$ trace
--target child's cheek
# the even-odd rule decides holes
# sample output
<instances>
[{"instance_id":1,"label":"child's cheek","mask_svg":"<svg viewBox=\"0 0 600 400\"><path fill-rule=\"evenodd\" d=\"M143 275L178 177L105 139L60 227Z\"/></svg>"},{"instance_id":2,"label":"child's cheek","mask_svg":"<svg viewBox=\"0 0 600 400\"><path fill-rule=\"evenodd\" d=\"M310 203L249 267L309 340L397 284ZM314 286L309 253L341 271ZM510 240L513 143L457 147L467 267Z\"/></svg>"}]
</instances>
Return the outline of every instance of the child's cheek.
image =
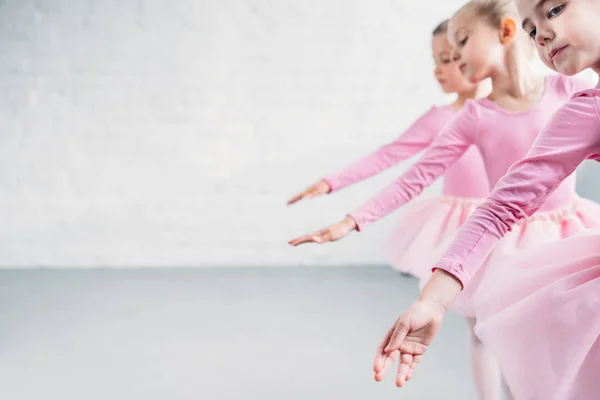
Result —
<instances>
[{"instance_id":1,"label":"child's cheek","mask_svg":"<svg viewBox=\"0 0 600 400\"><path fill-rule=\"evenodd\" d=\"M576 47L580 47L585 41L585 37L584 32L588 31L589 33L588 21L582 20L576 21L573 17L563 19L562 23L556 27L557 32L557 36L561 37L564 43Z\"/></svg>"}]
</instances>

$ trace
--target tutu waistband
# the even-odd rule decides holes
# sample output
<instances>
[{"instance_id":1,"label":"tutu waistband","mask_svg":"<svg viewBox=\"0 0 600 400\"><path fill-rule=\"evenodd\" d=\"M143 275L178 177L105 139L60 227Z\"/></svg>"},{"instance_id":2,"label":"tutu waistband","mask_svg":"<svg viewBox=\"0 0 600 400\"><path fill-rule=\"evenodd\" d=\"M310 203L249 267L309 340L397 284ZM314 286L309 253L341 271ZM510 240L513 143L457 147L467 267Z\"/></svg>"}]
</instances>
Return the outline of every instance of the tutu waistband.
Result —
<instances>
[{"instance_id":1,"label":"tutu waistband","mask_svg":"<svg viewBox=\"0 0 600 400\"><path fill-rule=\"evenodd\" d=\"M464 197L456 196L443 195L433 198L441 203L456 205L471 205L474 207L478 206L486 199L482 198L478 198Z\"/></svg>"},{"instance_id":2,"label":"tutu waistband","mask_svg":"<svg viewBox=\"0 0 600 400\"><path fill-rule=\"evenodd\" d=\"M594 207L594 213L598 213L598 205L595 203L577 196L576 196L565 205L553 210L543 211L539 211L528 217L518 222L518 226L533 221L550 221L559 222L571 219L576 219L580 217L579 215L581 211L584 211L585 206L590 206Z\"/></svg>"}]
</instances>

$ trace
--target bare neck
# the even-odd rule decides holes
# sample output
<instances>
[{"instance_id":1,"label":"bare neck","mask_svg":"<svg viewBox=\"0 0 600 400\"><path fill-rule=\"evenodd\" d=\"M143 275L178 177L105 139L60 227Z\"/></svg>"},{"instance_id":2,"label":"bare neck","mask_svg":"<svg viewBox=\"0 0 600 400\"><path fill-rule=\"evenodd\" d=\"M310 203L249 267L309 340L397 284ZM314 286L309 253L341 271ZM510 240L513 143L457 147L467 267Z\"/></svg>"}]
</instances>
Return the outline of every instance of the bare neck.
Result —
<instances>
[{"instance_id":1,"label":"bare neck","mask_svg":"<svg viewBox=\"0 0 600 400\"><path fill-rule=\"evenodd\" d=\"M504 68L500 69L491 77L492 83L492 91L488 97L491 100L508 97L516 99L521 99L543 88L544 82L544 77L532 70L529 60L522 52L515 51L509 58Z\"/></svg>"}]
</instances>

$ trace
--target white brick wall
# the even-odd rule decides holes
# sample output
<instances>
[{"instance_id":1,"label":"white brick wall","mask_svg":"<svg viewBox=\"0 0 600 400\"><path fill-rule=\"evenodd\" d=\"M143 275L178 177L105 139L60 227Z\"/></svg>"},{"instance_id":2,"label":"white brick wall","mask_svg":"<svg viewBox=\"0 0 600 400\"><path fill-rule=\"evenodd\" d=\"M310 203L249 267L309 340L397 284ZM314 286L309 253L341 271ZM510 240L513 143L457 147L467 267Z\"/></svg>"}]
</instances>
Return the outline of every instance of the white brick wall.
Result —
<instances>
[{"instance_id":1,"label":"white brick wall","mask_svg":"<svg viewBox=\"0 0 600 400\"><path fill-rule=\"evenodd\" d=\"M430 30L462 1L317 0L3 0L0 9L0 267L81 266L325 265L382 262L381 242L393 224L393 217L338 244L289 248L285 242L292 236L337 220L397 174L398 170L330 197L287 208L284 204L288 196L318 178L393 137L431 104L445 102L431 77Z\"/></svg>"}]
</instances>

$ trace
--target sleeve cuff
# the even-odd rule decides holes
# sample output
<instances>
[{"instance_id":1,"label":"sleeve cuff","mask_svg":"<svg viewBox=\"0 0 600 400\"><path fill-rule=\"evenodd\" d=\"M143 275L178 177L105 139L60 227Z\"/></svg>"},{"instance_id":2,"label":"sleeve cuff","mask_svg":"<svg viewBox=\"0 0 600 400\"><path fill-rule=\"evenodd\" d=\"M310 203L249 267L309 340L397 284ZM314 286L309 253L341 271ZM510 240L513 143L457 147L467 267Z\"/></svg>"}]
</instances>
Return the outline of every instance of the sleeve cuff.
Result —
<instances>
[{"instance_id":1,"label":"sleeve cuff","mask_svg":"<svg viewBox=\"0 0 600 400\"><path fill-rule=\"evenodd\" d=\"M326 193L329 194L335 191L336 189L335 181L330 177L325 177L327 178L322 178L322 182L323 181L328 184L330 189L328 189L330 190Z\"/></svg>"},{"instance_id":2,"label":"sleeve cuff","mask_svg":"<svg viewBox=\"0 0 600 400\"><path fill-rule=\"evenodd\" d=\"M359 222L359 220L355 215L351 214L347 214L347 216L351 218L355 223L357 232L361 232L363 228Z\"/></svg>"},{"instance_id":3,"label":"sleeve cuff","mask_svg":"<svg viewBox=\"0 0 600 400\"><path fill-rule=\"evenodd\" d=\"M444 260L440 260L432 269L432 273L437 269L443 270L454 276L455 278L459 280L463 287L463 288L467 285L471 278L471 275L466 271L463 268L460 264L450 261Z\"/></svg>"}]
</instances>

